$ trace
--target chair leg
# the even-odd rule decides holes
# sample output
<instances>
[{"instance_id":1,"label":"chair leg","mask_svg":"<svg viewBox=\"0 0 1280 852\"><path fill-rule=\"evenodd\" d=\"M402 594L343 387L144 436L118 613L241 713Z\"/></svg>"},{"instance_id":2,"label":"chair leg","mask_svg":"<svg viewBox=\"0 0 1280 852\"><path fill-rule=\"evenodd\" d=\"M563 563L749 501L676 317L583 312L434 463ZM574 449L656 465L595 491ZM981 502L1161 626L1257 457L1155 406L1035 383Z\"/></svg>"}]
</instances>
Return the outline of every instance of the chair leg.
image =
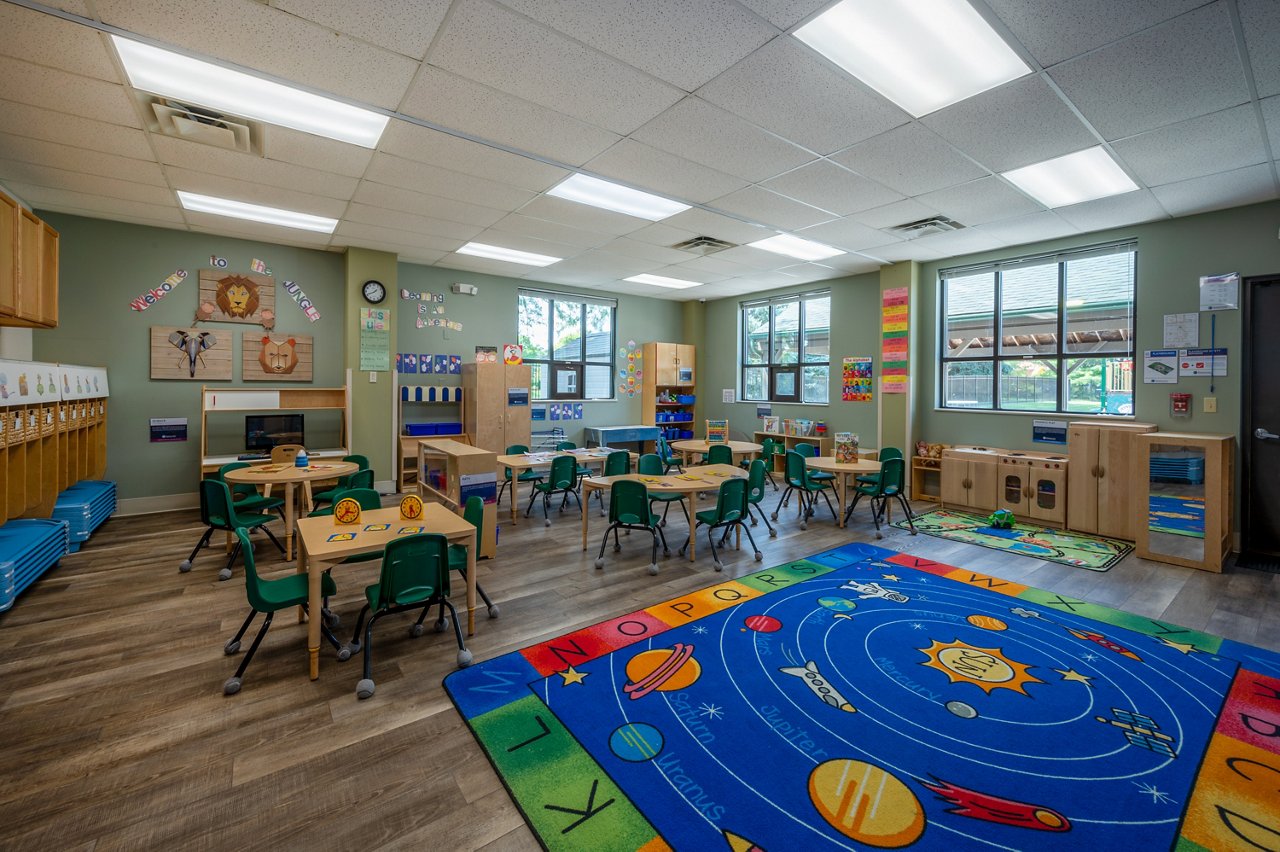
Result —
<instances>
[{"instance_id":1,"label":"chair leg","mask_svg":"<svg viewBox=\"0 0 1280 852\"><path fill-rule=\"evenodd\" d=\"M537 489L531 487L530 500L525 513L526 519L529 515L537 497Z\"/></svg>"},{"instance_id":2,"label":"chair leg","mask_svg":"<svg viewBox=\"0 0 1280 852\"><path fill-rule=\"evenodd\" d=\"M658 539L659 531L656 527L648 527L652 537L651 556L651 562L647 572L651 575L655 575L658 573L657 556Z\"/></svg>"},{"instance_id":3,"label":"chair leg","mask_svg":"<svg viewBox=\"0 0 1280 852\"><path fill-rule=\"evenodd\" d=\"M766 466L765 473L766 471L766 478L772 486L774 491L777 492L779 489L776 481L772 475L772 471Z\"/></svg>"},{"instance_id":4,"label":"chair leg","mask_svg":"<svg viewBox=\"0 0 1280 852\"><path fill-rule=\"evenodd\" d=\"M179 569L181 573L186 573L190 571L193 566L194 559L198 553L209 541L214 531L214 527L209 527L199 541L187 559L180 563Z\"/></svg>"},{"instance_id":5,"label":"chair leg","mask_svg":"<svg viewBox=\"0 0 1280 852\"><path fill-rule=\"evenodd\" d=\"M746 533L754 554L755 561L762 561L763 557L763 553L759 549L755 542L748 525L740 521L736 524Z\"/></svg>"},{"instance_id":6,"label":"chair leg","mask_svg":"<svg viewBox=\"0 0 1280 852\"><path fill-rule=\"evenodd\" d=\"M227 642L224 646L224 653L227 655L232 655L239 651L240 641L250 625L258 613L257 610L252 609L245 621L232 639Z\"/></svg>"},{"instance_id":7,"label":"chair leg","mask_svg":"<svg viewBox=\"0 0 1280 852\"><path fill-rule=\"evenodd\" d=\"M241 662L234 676L224 683L224 694L233 695L239 692L242 686L243 675L273 621L274 613L267 613L266 617L247 653Z\"/></svg>"},{"instance_id":8,"label":"chair leg","mask_svg":"<svg viewBox=\"0 0 1280 852\"><path fill-rule=\"evenodd\" d=\"M683 557L693 537L696 533L696 530L699 522L695 522L691 527L685 541L678 550L679 554Z\"/></svg>"},{"instance_id":9,"label":"chair leg","mask_svg":"<svg viewBox=\"0 0 1280 852\"><path fill-rule=\"evenodd\" d=\"M457 657L457 663L459 667L466 667L472 662L473 658L472 652L467 649L465 645L465 641L460 626L460 622L455 609L447 599L441 598L442 606L447 607L452 616L452 619L455 635L459 649Z\"/></svg>"},{"instance_id":10,"label":"chair leg","mask_svg":"<svg viewBox=\"0 0 1280 852\"><path fill-rule=\"evenodd\" d=\"M707 531L708 541L712 552L713 562L716 571L722 571L723 565L717 551L714 539L713 532L715 525L709 525L706 527Z\"/></svg>"},{"instance_id":11,"label":"chair leg","mask_svg":"<svg viewBox=\"0 0 1280 852\"><path fill-rule=\"evenodd\" d=\"M351 641L347 647L353 652L358 651L362 647L361 638L364 627L364 622L370 611L370 606L366 603L362 608L357 619Z\"/></svg>"},{"instance_id":12,"label":"chair leg","mask_svg":"<svg viewBox=\"0 0 1280 852\"><path fill-rule=\"evenodd\" d=\"M830 499L829 489L823 489L820 493L821 493L828 507L833 519L833 522L838 522L839 518Z\"/></svg>"},{"instance_id":13,"label":"chair leg","mask_svg":"<svg viewBox=\"0 0 1280 852\"><path fill-rule=\"evenodd\" d=\"M765 524L769 531L770 537L773 538L777 536L777 530L772 527L767 515L760 504L758 503L752 506L761 519Z\"/></svg>"},{"instance_id":14,"label":"chair leg","mask_svg":"<svg viewBox=\"0 0 1280 852\"><path fill-rule=\"evenodd\" d=\"M268 537L283 555L285 553L285 549L283 545L270 530L265 525L260 527L260 528Z\"/></svg>"},{"instance_id":15,"label":"chair leg","mask_svg":"<svg viewBox=\"0 0 1280 852\"><path fill-rule=\"evenodd\" d=\"M611 530L616 534L616 523L606 529L602 538L599 552L594 564L597 569L603 568L604 560L604 553Z\"/></svg>"},{"instance_id":16,"label":"chair leg","mask_svg":"<svg viewBox=\"0 0 1280 852\"><path fill-rule=\"evenodd\" d=\"M363 677L357 684L357 697L362 700L369 698L374 694L375 685L371 677L372 663L372 645L371 641L373 628L381 613L374 613L365 626L363 648ZM360 615L363 619L364 610Z\"/></svg>"},{"instance_id":17,"label":"chair leg","mask_svg":"<svg viewBox=\"0 0 1280 852\"><path fill-rule=\"evenodd\" d=\"M659 526L655 528L662 544L664 556L670 555L668 544L665 539L665 534L662 528Z\"/></svg>"},{"instance_id":18,"label":"chair leg","mask_svg":"<svg viewBox=\"0 0 1280 852\"><path fill-rule=\"evenodd\" d=\"M792 489L792 487L789 483L788 486L781 496L778 503L773 512L772 515L773 520L777 520L779 513Z\"/></svg>"},{"instance_id":19,"label":"chair leg","mask_svg":"<svg viewBox=\"0 0 1280 852\"><path fill-rule=\"evenodd\" d=\"M549 513L549 492L544 492L543 495L542 500L544 515L544 526L550 526Z\"/></svg>"},{"instance_id":20,"label":"chair leg","mask_svg":"<svg viewBox=\"0 0 1280 852\"><path fill-rule=\"evenodd\" d=\"M223 581L228 580L232 577L232 567L239 556L241 552L241 544L237 538L227 562L223 569L219 573L219 580Z\"/></svg>"},{"instance_id":21,"label":"chair leg","mask_svg":"<svg viewBox=\"0 0 1280 852\"><path fill-rule=\"evenodd\" d=\"M909 524L912 536L918 533L914 525L914 516L908 502L900 492L895 496L902 507Z\"/></svg>"},{"instance_id":22,"label":"chair leg","mask_svg":"<svg viewBox=\"0 0 1280 852\"><path fill-rule=\"evenodd\" d=\"M690 524L690 516L684 501L682 498L681 500L677 501L679 504L686 520L686 524Z\"/></svg>"},{"instance_id":23,"label":"chair leg","mask_svg":"<svg viewBox=\"0 0 1280 852\"><path fill-rule=\"evenodd\" d=\"M503 480L499 485L496 501L496 506L501 506L501 503L504 492L508 484L512 480ZM513 495L514 493L514 487L513 489Z\"/></svg>"}]
</instances>

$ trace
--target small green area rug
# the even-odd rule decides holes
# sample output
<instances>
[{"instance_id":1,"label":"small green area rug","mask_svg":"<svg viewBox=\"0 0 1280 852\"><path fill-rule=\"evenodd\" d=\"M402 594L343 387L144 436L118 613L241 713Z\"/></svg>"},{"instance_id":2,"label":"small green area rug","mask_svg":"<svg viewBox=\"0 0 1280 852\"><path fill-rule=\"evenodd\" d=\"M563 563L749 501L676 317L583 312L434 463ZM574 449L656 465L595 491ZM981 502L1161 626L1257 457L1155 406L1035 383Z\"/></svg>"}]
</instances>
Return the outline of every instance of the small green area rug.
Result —
<instances>
[{"instance_id":1,"label":"small green area rug","mask_svg":"<svg viewBox=\"0 0 1280 852\"><path fill-rule=\"evenodd\" d=\"M920 532L931 535L1095 571L1107 571L1132 550L1132 545L1124 541L1047 528L1027 523L1015 523L1012 529L998 529L990 526L985 518L938 508L915 518L915 528ZM905 520L893 523L896 528L909 528Z\"/></svg>"}]
</instances>

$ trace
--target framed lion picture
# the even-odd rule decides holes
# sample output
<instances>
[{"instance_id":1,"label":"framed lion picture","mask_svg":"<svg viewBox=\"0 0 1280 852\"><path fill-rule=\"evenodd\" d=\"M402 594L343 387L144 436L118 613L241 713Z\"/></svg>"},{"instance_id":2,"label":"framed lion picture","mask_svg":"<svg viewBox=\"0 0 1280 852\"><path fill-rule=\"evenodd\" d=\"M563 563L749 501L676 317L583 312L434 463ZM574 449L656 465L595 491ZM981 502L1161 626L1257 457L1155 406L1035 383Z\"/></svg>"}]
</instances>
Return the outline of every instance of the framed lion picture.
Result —
<instances>
[{"instance_id":1,"label":"framed lion picture","mask_svg":"<svg viewBox=\"0 0 1280 852\"><path fill-rule=\"evenodd\" d=\"M308 335L260 331L244 333L242 349L242 381L309 382L313 380L313 337Z\"/></svg>"},{"instance_id":2,"label":"framed lion picture","mask_svg":"<svg viewBox=\"0 0 1280 852\"><path fill-rule=\"evenodd\" d=\"M276 303L274 278L261 274L229 272L227 269L200 269L199 278L199 315L206 321L250 323L270 328L274 325Z\"/></svg>"}]
</instances>

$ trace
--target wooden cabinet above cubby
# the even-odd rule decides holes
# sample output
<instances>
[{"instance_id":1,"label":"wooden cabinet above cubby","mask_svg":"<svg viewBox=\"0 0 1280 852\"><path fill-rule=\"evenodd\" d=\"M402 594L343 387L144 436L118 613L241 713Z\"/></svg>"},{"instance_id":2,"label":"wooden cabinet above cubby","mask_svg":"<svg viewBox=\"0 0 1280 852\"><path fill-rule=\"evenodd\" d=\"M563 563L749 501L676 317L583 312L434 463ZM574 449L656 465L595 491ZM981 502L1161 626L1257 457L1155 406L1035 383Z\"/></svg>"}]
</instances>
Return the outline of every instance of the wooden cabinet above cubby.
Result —
<instances>
[{"instance_id":1,"label":"wooden cabinet above cubby","mask_svg":"<svg viewBox=\"0 0 1280 852\"><path fill-rule=\"evenodd\" d=\"M56 327L58 320L58 232L0 191L0 326L39 327Z\"/></svg>"}]
</instances>

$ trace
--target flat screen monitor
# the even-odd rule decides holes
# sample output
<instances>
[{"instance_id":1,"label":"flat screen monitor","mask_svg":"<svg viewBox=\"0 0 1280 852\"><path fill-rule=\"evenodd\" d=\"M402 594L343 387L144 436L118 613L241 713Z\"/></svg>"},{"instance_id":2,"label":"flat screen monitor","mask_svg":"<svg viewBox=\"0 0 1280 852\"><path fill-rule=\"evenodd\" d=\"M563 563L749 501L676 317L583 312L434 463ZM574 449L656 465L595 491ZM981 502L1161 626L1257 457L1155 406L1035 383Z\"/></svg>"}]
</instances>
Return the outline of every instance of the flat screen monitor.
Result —
<instances>
[{"instance_id":1,"label":"flat screen monitor","mask_svg":"<svg viewBox=\"0 0 1280 852\"><path fill-rule=\"evenodd\" d=\"M300 414L278 414L274 415L246 415L245 420L245 452L268 452L275 446L285 444L305 445L304 434L304 416Z\"/></svg>"}]
</instances>

